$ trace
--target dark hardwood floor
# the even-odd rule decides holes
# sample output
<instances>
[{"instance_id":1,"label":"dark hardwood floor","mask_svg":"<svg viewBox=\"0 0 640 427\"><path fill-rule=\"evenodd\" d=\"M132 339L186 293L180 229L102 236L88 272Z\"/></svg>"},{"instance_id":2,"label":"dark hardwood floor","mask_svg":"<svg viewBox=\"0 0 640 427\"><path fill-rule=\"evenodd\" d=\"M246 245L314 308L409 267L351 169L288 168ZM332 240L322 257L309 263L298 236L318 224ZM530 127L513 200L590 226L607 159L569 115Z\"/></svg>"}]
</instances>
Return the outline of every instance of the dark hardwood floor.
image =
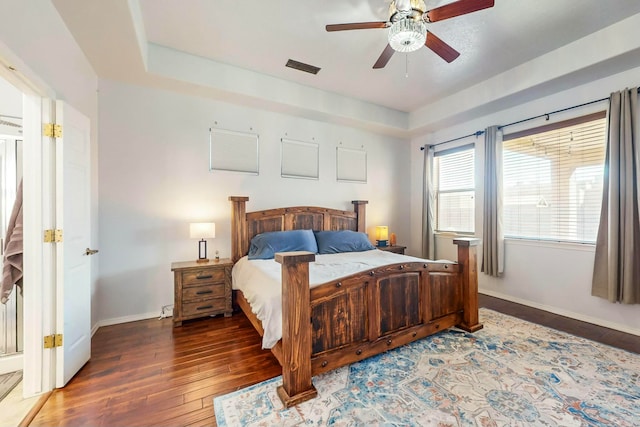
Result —
<instances>
[{"instance_id":1,"label":"dark hardwood floor","mask_svg":"<svg viewBox=\"0 0 640 427\"><path fill-rule=\"evenodd\" d=\"M578 336L636 353L640 354L640 337L638 336L603 327L577 320L534 308L485 295L480 294L479 305L497 311L535 323Z\"/></svg>"},{"instance_id":2,"label":"dark hardwood floor","mask_svg":"<svg viewBox=\"0 0 640 427\"><path fill-rule=\"evenodd\" d=\"M173 328L171 319L153 319L99 328L92 340L92 358L70 382L65 388L55 390L32 421L32 426L214 426L213 398L279 375L280 367L270 352L261 350L261 338L241 312L230 318L219 317L187 322L182 327ZM480 305L498 311L640 354L640 337L597 326L488 296L480 295Z\"/></svg>"}]
</instances>

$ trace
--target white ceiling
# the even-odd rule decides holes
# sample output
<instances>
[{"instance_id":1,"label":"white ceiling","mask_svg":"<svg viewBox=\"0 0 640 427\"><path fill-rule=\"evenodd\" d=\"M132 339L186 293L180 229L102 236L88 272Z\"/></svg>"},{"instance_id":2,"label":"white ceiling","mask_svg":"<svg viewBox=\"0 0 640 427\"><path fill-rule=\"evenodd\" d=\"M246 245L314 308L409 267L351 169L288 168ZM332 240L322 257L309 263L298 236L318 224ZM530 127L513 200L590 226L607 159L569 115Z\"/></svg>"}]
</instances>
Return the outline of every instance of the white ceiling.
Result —
<instances>
[{"instance_id":1,"label":"white ceiling","mask_svg":"<svg viewBox=\"0 0 640 427\"><path fill-rule=\"evenodd\" d=\"M375 29L327 32L324 25L329 24L387 20L389 0L326 0L322 1L290 0L265 1L211 0L53 0L62 17L100 77L194 91L193 85L154 71L157 62L149 54L162 46L189 56L171 56L173 62L181 58L190 58L194 61L211 60L213 64L239 74L249 71L275 78L284 85L293 82L292 88L309 87L347 99L383 107L384 111L412 113L504 73L640 12L640 0L496 0L493 8L431 24L427 28L462 54L453 63L447 63L426 47L409 54L395 53L385 68L375 71L372 66L387 44L387 29ZM289 58L320 67L321 71L316 76L284 67ZM450 0L426 0L427 10L450 2ZM626 57L625 68L640 65L640 59L631 61ZM614 47L618 40L607 40L608 46ZM214 96L222 91L202 91ZM248 96L245 88L238 90Z\"/></svg>"}]
</instances>

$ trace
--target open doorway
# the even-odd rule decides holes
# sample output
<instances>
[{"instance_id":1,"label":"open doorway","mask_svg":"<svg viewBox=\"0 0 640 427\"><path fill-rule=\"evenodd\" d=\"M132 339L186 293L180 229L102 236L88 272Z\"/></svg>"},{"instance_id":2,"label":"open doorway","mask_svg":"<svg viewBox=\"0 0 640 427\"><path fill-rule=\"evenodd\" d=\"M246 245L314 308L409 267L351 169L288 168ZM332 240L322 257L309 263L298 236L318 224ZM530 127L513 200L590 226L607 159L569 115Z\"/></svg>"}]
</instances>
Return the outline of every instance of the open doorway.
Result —
<instances>
[{"instance_id":1,"label":"open doorway","mask_svg":"<svg viewBox=\"0 0 640 427\"><path fill-rule=\"evenodd\" d=\"M5 80L0 77L0 253L4 260L4 250L8 225L15 202L17 189L22 177L22 152L23 130L22 125L23 93ZM15 285L5 304L0 304L0 374L23 369L23 299L20 291Z\"/></svg>"},{"instance_id":2,"label":"open doorway","mask_svg":"<svg viewBox=\"0 0 640 427\"><path fill-rule=\"evenodd\" d=\"M91 143L89 118L63 101L55 100L56 92L45 83L14 54L0 43L0 78L5 80L21 93L22 110L13 116L22 117L23 139L22 153L23 175L23 251L24 267L23 299L22 330L23 351L21 360L23 397L29 398L47 393L56 387L62 387L90 359L91 319L91 255L98 252L91 249Z\"/></svg>"}]
</instances>

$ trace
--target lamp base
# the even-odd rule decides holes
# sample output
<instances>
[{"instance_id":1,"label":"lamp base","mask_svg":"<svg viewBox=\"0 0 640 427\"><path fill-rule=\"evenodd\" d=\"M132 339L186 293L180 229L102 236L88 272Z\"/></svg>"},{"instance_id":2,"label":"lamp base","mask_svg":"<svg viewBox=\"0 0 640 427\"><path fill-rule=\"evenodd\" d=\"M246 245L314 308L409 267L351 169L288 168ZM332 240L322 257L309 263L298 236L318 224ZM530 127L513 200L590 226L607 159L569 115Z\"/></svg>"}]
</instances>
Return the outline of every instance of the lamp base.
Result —
<instances>
[{"instance_id":1,"label":"lamp base","mask_svg":"<svg viewBox=\"0 0 640 427\"><path fill-rule=\"evenodd\" d=\"M195 261L198 263L208 263L209 259L207 257L207 244L206 240L202 239L199 242L199 258Z\"/></svg>"},{"instance_id":2,"label":"lamp base","mask_svg":"<svg viewBox=\"0 0 640 427\"><path fill-rule=\"evenodd\" d=\"M377 246L380 247L384 247L388 246L388 240L377 240Z\"/></svg>"}]
</instances>

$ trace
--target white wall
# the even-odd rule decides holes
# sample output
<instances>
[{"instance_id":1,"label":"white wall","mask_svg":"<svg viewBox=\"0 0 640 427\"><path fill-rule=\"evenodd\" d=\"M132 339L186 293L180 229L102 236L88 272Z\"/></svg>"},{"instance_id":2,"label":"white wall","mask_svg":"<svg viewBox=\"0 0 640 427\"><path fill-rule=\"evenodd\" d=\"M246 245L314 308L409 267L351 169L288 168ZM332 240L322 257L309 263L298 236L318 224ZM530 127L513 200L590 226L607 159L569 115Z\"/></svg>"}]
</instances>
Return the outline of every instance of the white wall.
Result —
<instances>
[{"instance_id":1,"label":"white wall","mask_svg":"<svg viewBox=\"0 0 640 427\"><path fill-rule=\"evenodd\" d=\"M505 273L503 278L492 278L480 273L479 284L481 292L605 326L640 334L640 305L613 304L603 299L591 296L591 278L595 250L592 245L580 245L524 242L511 240L505 243ZM412 229L419 230L421 222L422 154L418 148L425 143L436 143L472 133L492 125L500 125L595 100L608 97L611 92L639 85L640 67L583 85L469 122L412 140ZM607 103L601 102L586 107L551 116L551 121L559 121L568 118L606 109ZM476 234L482 236L482 186L481 173L477 170L476 219ZM438 239L438 257L450 257L455 255L446 239ZM537 119L527 123L504 129L506 133L546 123L544 119ZM483 138L476 145L477 167L481 171L483 154ZM419 254L420 242L419 233L412 233L411 250Z\"/></svg>"},{"instance_id":2,"label":"white wall","mask_svg":"<svg viewBox=\"0 0 640 427\"><path fill-rule=\"evenodd\" d=\"M203 98L105 80L99 80L100 122L100 274L97 298L99 302L98 315L102 324L158 315L162 305L173 304L173 278L170 268L171 262L197 259L197 242L188 238L188 222L210 220L216 222L216 238L208 243L209 255L218 249L222 258L230 256L230 205L228 195L249 196L248 211L290 205L313 205L352 210L351 200L368 200L367 217L368 228L382 224L389 225L391 231L397 233L399 244L409 240L409 226L406 219L409 203L410 155L407 141L374 134L352 128L243 107ZM208 170L209 128L216 123L219 128L259 133L260 140L259 176ZM320 143L320 180L280 178L280 141L283 137ZM335 182L335 150L340 143L345 147L366 149L368 161L368 180L366 184Z\"/></svg>"},{"instance_id":3,"label":"white wall","mask_svg":"<svg viewBox=\"0 0 640 427\"><path fill-rule=\"evenodd\" d=\"M18 117L22 117L22 93L14 86L1 77L0 80L0 114ZM6 129L8 131L13 129ZM14 134L16 134L14 129ZM2 130L4 132L5 129Z\"/></svg>"}]
</instances>

